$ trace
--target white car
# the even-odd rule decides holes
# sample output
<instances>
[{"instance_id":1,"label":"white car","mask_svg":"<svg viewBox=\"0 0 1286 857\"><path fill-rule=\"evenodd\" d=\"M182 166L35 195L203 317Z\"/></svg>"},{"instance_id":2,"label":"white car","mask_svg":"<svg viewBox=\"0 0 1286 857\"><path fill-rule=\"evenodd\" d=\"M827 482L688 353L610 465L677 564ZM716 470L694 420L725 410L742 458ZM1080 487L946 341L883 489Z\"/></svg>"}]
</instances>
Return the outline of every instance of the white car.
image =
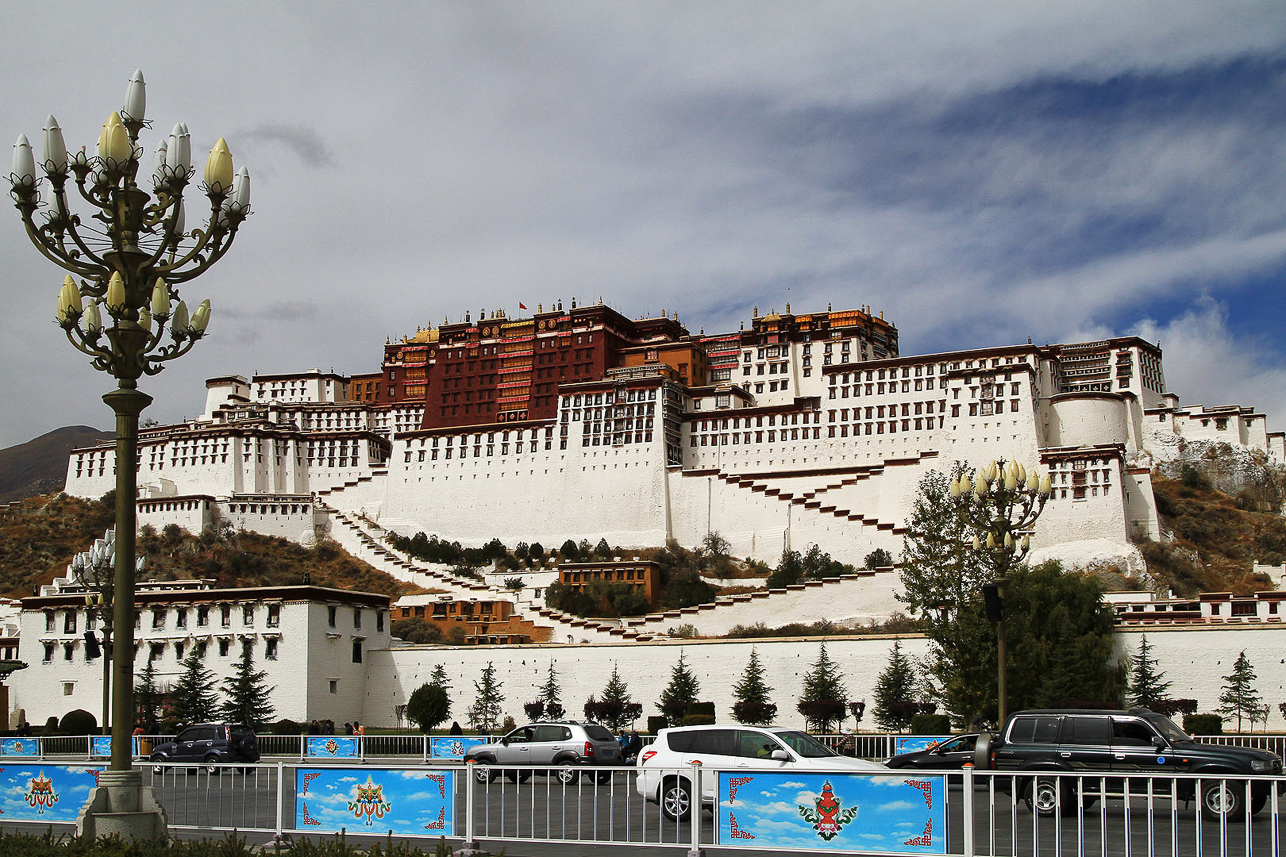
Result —
<instances>
[{"instance_id":1,"label":"white car","mask_svg":"<svg viewBox=\"0 0 1286 857\"><path fill-rule=\"evenodd\" d=\"M659 803L666 818L679 819L690 810L692 789L688 772L694 760L702 765L702 803L713 807L717 777L712 774L714 770L744 769L763 770L807 770L886 771L884 766L874 762L839 755L804 732L780 727L725 726L709 725L663 729L639 757L635 790L648 801Z\"/></svg>"}]
</instances>

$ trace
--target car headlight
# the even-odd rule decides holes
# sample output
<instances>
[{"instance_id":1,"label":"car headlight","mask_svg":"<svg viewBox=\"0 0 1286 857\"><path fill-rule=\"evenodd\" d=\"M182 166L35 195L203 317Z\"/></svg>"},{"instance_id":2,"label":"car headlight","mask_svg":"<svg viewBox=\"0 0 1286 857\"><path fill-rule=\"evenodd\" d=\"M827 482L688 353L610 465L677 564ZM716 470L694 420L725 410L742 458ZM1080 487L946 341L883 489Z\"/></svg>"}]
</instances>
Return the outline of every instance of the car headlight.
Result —
<instances>
[{"instance_id":1,"label":"car headlight","mask_svg":"<svg viewBox=\"0 0 1286 857\"><path fill-rule=\"evenodd\" d=\"M1258 772L1272 771L1273 765L1271 760L1252 760L1251 766L1253 771Z\"/></svg>"}]
</instances>

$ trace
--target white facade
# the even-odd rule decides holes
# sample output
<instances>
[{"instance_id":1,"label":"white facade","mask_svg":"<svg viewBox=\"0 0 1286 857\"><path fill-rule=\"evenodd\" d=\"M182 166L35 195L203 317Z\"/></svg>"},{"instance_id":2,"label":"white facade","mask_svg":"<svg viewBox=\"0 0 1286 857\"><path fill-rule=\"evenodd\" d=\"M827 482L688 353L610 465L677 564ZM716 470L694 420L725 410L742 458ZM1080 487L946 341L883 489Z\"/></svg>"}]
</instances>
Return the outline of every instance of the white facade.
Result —
<instances>
[{"instance_id":1,"label":"white facade","mask_svg":"<svg viewBox=\"0 0 1286 857\"><path fill-rule=\"evenodd\" d=\"M317 495L330 505L406 534L423 531L475 546L497 537L506 542L600 539L626 547L698 543L712 531L729 540L733 553L775 563L784 548L803 550L816 543L837 559L858 565L877 547L897 554L919 481L931 470L1007 457L1050 472L1056 489L1032 539L1043 557L1074 557L1113 543L1120 562L1135 562L1131 536L1160 537L1148 470L1179 441L1203 433L1270 454L1281 442L1250 409L1182 409L1165 389L1159 349L1135 338L1052 346L1021 345L908 357L889 356L862 336L748 347L728 338L736 362L724 361L710 387L687 388L649 365L610 370L606 379L562 386L553 420L446 429L418 430L423 406L378 407L347 400L347 380L323 372L211 379L206 412L199 421L142 432L138 483L155 495L212 498L212 509L231 521L231 503L264 505L276 497ZM66 490L79 496L99 497L114 485L112 447L73 450ZM235 524L305 541L324 522L249 515Z\"/></svg>"},{"instance_id":2,"label":"white facade","mask_svg":"<svg viewBox=\"0 0 1286 857\"><path fill-rule=\"evenodd\" d=\"M182 660L196 648L203 651L203 662L221 685L248 645L256 669L266 671L276 717L298 720L323 717L339 720L361 718L370 653L389 647L389 600L386 596L309 586L229 589L204 589L196 580L140 588L136 595L135 676L151 661L159 686L171 684L180 676ZM86 607L82 588L54 585L38 596L21 601L19 657L30 665L9 678L11 709L23 709L28 722L37 723L79 708L102 717L102 659L88 659L84 631L101 631Z\"/></svg>"}]
</instances>

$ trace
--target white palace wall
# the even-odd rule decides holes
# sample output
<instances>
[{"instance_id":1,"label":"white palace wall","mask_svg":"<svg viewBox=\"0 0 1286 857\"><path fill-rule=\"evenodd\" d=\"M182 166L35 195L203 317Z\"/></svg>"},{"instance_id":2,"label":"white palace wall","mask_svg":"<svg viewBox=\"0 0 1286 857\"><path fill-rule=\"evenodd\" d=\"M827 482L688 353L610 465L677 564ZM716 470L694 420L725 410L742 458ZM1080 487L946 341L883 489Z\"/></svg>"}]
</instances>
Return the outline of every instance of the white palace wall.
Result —
<instances>
[{"instance_id":1,"label":"white palace wall","mask_svg":"<svg viewBox=\"0 0 1286 857\"><path fill-rule=\"evenodd\" d=\"M488 662L493 664L505 698L501 710L523 721L523 703L534 700L553 663L562 689L562 702L572 716L580 716L583 703L592 694L599 697L615 666L635 700L643 704L643 718L659 713L657 703L681 651L700 684L702 701L714 701L719 722L731 722L732 688L742 676L752 648L757 650L778 709L778 725L802 727L804 723L794 706L802 690L803 677L817 657L822 638L797 638L788 640L683 641L583 646L500 646L481 648L408 647L371 652L362 722L377 726L396 724L394 706L405 703L411 692L428 680L434 666L441 663L448 675L453 704L451 718L466 723L464 713L473 697L473 685ZM1118 630L1118 651L1123 655L1135 653L1144 632L1165 679L1172 682L1171 697L1197 699L1201 713L1216 711L1224 679L1243 649L1257 672L1256 688L1270 707L1269 730L1279 731L1286 727L1276 704L1286 698L1286 627L1277 624L1239 627L1164 627ZM864 728L875 728L870 714L877 677L887 664L894 640L900 640L903 654L918 661L928 653L927 641L917 635L825 638L827 653L839 666L851 700L866 699L869 708Z\"/></svg>"}]
</instances>

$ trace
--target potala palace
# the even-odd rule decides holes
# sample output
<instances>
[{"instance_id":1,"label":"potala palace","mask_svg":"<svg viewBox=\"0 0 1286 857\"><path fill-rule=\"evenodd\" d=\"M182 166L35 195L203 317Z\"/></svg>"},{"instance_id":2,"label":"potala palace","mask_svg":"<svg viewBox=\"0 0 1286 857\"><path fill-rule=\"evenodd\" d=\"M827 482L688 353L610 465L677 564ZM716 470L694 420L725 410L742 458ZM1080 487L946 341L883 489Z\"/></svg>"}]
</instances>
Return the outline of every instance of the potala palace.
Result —
<instances>
[{"instance_id":1,"label":"potala palace","mask_svg":"<svg viewBox=\"0 0 1286 857\"><path fill-rule=\"evenodd\" d=\"M139 524L178 524L195 533L215 522L306 542L327 536L379 569L435 591L401 599L308 586L218 590L189 581L140 589L137 668L152 661L161 681L173 680L194 645L220 679L247 645L268 675L278 716L393 725L396 711L439 663L448 670L460 714L483 665L494 664L515 718L555 666L572 712L618 667L648 714L681 651L723 717L751 649L758 646L785 725L803 724L792 704L819 640L675 640L678 625L710 638L742 625L828 618L842 624L883 619L898 610L896 570L881 569L788 587L721 596L713 603L622 620L590 621L548 609L540 593L570 566L523 572L523 589L509 589L503 573L472 580L398 554L382 538L388 531L435 534L467 544L604 539L620 548L619 566L571 571L640 582L648 571L629 551L673 540L690 547L717 531L737 554L775 563L784 548L803 551L813 544L854 566L879 547L897 557L919 479L958 460L978 465L1003 457L1049 472L1055 489L1033 536L1033 559L1059 557L1074 565L1100 561L1140 570L1132 537L1162 538L1150 478L1152 469L1204 444L1227 444L1267 463L1286 461L1285 438L1250 408L1185 406L1165 387L1161 349L1136 337L1060 345L1018 345L901 357L896 327L866 308L805 314L755 312L740 332L692 335L675 317L630 320L604 305L571 306L512 320L501 311L425 329L385 346L379 372L348 377L319 371L211 378L201 417L140 432ZM1281 591L1175 601L1120 595L1120 651L1133 651L1145 630L1161 665L1209 710L1217 704L1221 678L1241 649L1253 660L1269 701L1286 683ZM19 657L32 666L10 677L10 704L34 722L75 708L100 709L99 665L84 658L81 634L91 620L81 590L68 578L21 602ZM826 640L854 699L869 697L895 639L890 635ZM409 616L458 619L470 612L476 646L405 646L390 637L390 620ZM114 488L113 446L73 450L65 490L92 499ZM485 617L531 634L489 636ZM922 656L926 641L914 634L902 639L904 655Z\"/></svg>"},{"instance_id":2,"label":"potala palace","mask_svg":"<svg viewBox=\"0 0 1286 857\"><path fill-rule=\"evenodd\" d=\"M775 562L783 550L819 545L837 559L857 565L877 547L899 555L905 520L921 476L958 460L981 464L1001 457L1049 471L1056 490L1032 538L1040 556L1107 559L1134 566L1130 536L1160 536L1150 481L1151 466L1189 440L1219 441L1251 448L1280 463L1286 456L1282 432L1268 433L1264 416L1244 407L1184 407L1165 387L1160 348L1134 337L1064 345L1018 345L906 357L899 355L897 329L867 308L804 314L756 312L741 332L694 336L673 317L630 320L603 305L573 306L511 320L501 312L425 330L385 347L380 372L349 377L316 371L210 379L204 414L188 423L146 429L140 437L141 522L178 523L196 532L216 517L239 527L306 541L337 529L335 516L407 534L423 531L474 546L492 539L558 544L568 537L625 546L696 545L711 531L730 541L733 554ZM106 445L72 452L65 490L96 498L114 486L114 449Z\"/></svg>"}]
</instances>

